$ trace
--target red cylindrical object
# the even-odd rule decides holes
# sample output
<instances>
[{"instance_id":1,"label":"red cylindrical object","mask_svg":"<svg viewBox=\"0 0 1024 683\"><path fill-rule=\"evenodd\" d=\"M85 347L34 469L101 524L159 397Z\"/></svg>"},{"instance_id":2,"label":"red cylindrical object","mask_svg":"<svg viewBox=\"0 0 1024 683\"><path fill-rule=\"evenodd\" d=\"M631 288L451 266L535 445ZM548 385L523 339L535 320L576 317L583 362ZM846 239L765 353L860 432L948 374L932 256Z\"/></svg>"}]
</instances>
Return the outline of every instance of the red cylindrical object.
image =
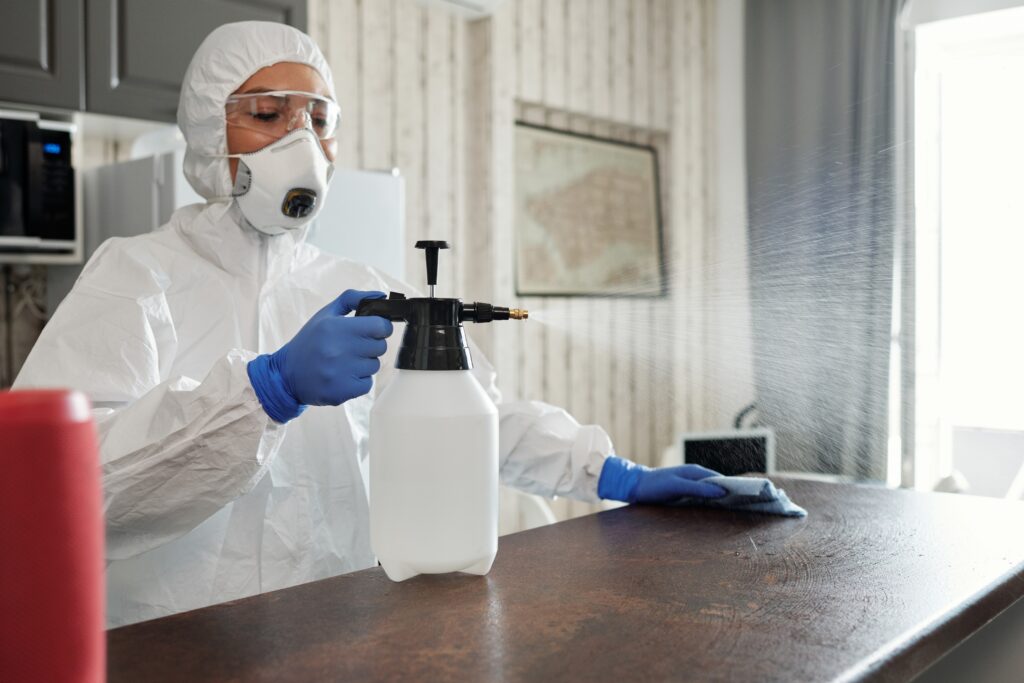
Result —
<instances>
[{"instance_id":1,"label":"red cylindrical object","mask_svg":"<svg viewBox=\"0 0 1024 683\"><path fill-rule=\"evenodd\" d=\"M79 392L57 390L0 392L0 681L101 682L105 676L104 585L102 497L96 434L88 399Z\"/></svg>"}]
</instances>

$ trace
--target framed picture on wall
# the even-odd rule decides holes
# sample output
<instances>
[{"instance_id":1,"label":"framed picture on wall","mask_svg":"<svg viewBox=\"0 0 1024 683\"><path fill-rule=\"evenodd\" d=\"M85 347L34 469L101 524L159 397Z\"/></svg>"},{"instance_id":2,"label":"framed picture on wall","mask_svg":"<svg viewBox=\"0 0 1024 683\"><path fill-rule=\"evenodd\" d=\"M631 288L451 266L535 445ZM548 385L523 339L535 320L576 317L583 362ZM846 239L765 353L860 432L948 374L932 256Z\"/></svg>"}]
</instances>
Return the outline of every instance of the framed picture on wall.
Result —
<instances>
[{"instance_id":1,"label":"framed picture on wall","mask_svg":"<svg viewBox=\"0 0 1024 683\"><path fill-rule=\"evenodd\" d=\"M517 294L523 296L663 296L666 292L657 158L655 148L556 130L518 121L515 130L515 269Z\"/></svg>"}]
</instances>

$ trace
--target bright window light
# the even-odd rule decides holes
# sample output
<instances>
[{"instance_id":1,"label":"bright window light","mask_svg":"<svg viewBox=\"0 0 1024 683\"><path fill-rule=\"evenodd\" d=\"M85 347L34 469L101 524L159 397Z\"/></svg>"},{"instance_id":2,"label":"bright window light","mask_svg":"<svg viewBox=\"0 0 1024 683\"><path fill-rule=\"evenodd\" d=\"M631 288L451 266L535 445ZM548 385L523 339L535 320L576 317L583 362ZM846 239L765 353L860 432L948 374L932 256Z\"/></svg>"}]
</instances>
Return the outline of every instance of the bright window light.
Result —
<instances>
[{"instance_id":1,"label":"bright window light","mask_svg":"<svg viewBox=\"0 0 1024 683\"><path fill-rule=\"evenodd\" d=\"M950 432L955 426L1024 431L1024 7L923 25L916 34L915 115L915 252L917 379L917 452L923 456L939 453L937 462L918 462L918 468L938 479L951 470Z\"/></svg>"}]
</instances>

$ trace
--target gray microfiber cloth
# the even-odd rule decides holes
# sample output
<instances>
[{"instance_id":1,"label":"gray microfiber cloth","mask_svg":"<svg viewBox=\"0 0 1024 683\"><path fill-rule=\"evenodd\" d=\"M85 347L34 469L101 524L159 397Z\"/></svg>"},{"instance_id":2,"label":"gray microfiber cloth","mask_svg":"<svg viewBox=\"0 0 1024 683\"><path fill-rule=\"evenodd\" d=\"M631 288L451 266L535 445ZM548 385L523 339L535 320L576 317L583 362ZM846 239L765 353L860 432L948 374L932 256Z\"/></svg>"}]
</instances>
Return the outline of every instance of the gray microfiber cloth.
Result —
<instances>
[{"instance_id":1,"label":"gray microfiber cloth","mask_svg":"<svg viewBox=\"0 0 1024 683\"><path fill-rule=\"evenodd\" d=\"M806 510L792 502L782 489L778 489L768 479L760 478L732 476L714 476L700 480L723 488L728 492L724 497L710 499L686 496L674 501L672 505L683 506L695 506L712 507L792 517L806 517Z\"/></svg>"}]
</instances>

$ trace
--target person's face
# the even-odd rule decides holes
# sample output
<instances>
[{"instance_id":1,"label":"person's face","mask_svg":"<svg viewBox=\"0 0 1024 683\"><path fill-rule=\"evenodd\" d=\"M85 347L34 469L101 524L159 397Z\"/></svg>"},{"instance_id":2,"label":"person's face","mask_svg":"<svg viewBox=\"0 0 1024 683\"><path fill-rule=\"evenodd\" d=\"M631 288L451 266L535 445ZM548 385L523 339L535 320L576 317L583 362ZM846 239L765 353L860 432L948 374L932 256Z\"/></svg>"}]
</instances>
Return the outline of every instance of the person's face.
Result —
<instances>
[{"instance_id":1,"label":"person's face","mask_svg":"<svg viewBox=\"0 0 1024 683\"><path fill-rule=\"evenodd\" d=\"M242 94L285 90L307 92L329 97L329 92L326 84L316 70L308 65L289 62L281 62L260 69L241 85L233 94ZM226 127L227 149L229 154L243 154L257 151L277 140L259 131L228 123ZM328 159L334 160L337 148L336 138L322 139L321 144ZM229 161L232 184L235 180L238 160L232 157Z\"/></svg>"}]
</instances>

